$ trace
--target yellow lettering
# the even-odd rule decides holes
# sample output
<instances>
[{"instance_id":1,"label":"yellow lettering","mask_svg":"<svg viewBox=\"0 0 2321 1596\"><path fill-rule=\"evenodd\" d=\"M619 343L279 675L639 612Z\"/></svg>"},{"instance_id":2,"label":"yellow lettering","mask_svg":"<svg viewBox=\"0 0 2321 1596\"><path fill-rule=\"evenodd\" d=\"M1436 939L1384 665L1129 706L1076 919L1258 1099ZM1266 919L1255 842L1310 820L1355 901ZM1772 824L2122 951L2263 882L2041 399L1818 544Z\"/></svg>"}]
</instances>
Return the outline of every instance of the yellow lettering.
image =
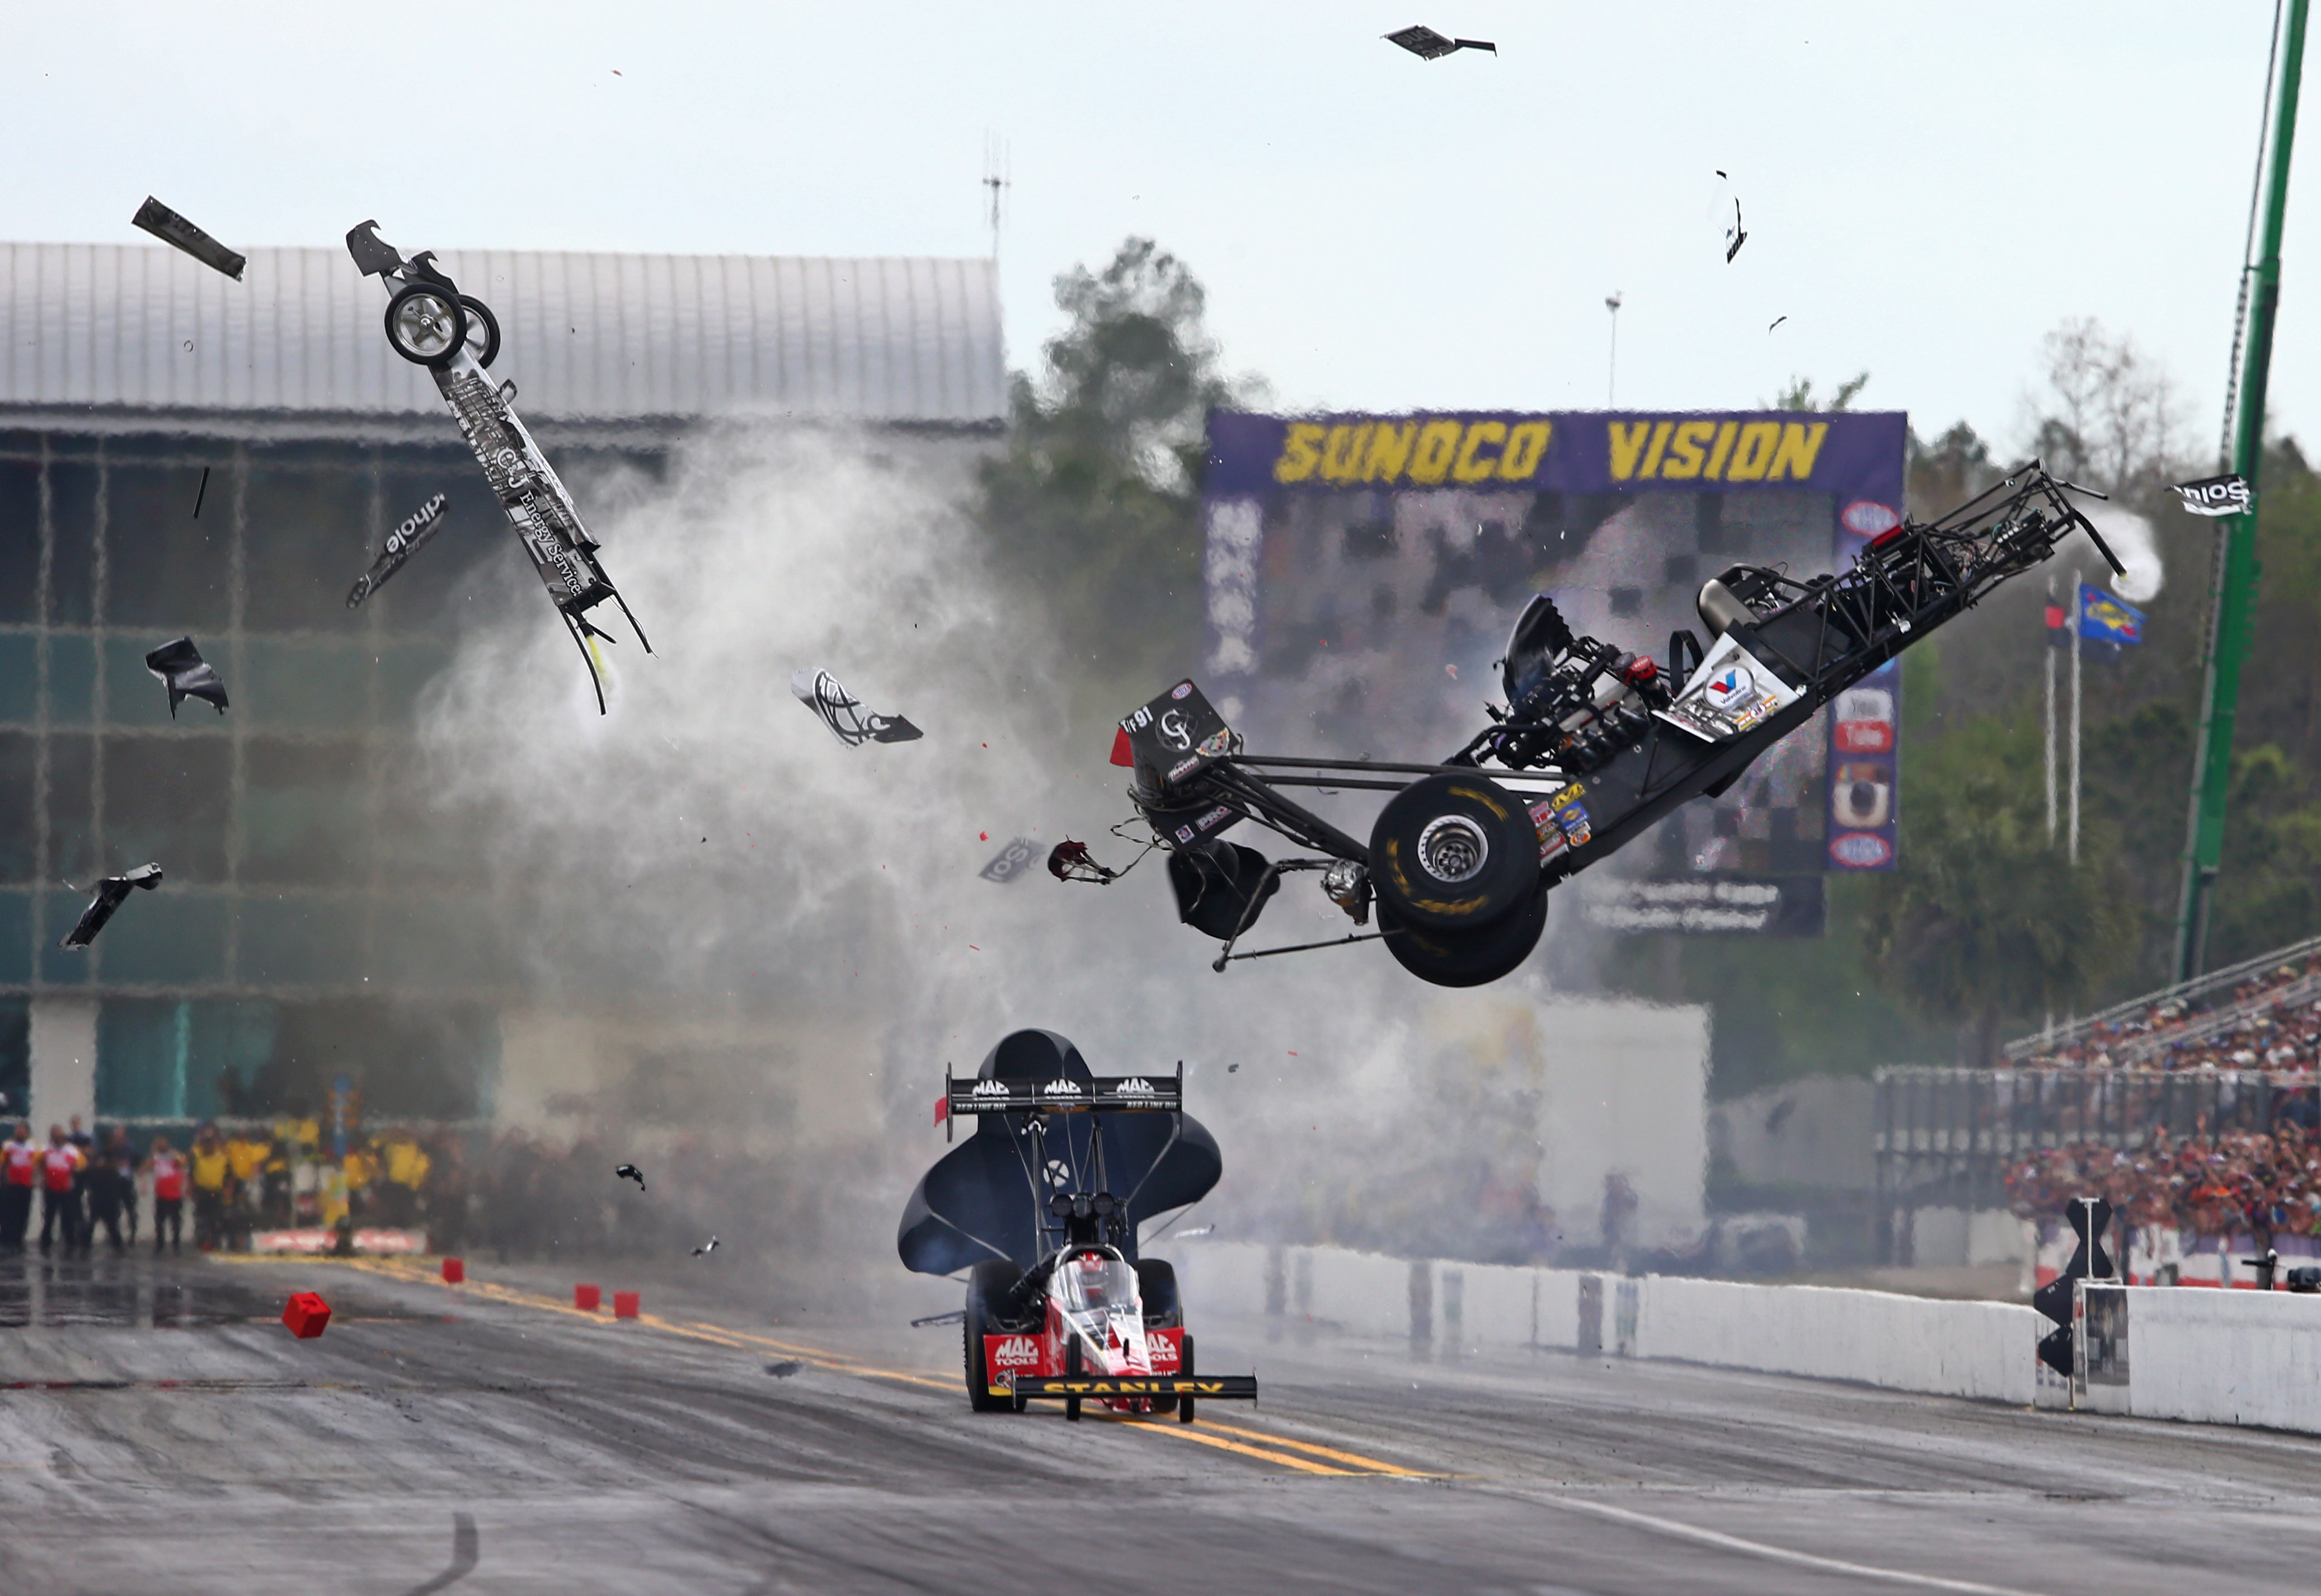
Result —
<instances>
[{"instance_id":1,"label":"yellow lettering","mask_svg":"<svg viewBox=\"0 0 2321 1596\"><path fill-rule=\"evenodd\" d=\"M1765 478L1782 430L1780 424L1770 422L1752 422L1741 428L1738 446L1731 461L1727 479L1735 482L1761 480Z\"/></svg>"},{"instance_id":2,"label":"yellow lettering","mask_svg":"<svg viewBox=\"0 0 2321 1596\"><path fill-rule=\"evenodd\" d=\"M1610 470L1614 479L1625 480L1633 476L1651 430L1651 424L1641 421L1630 424L1614 421L1608 424Z\"/></svg>"},{"instance_id":3,"label":"yellow lettering","mask_svg":"<svg viewBox=\"0 0 2321 1596\"><path fill-rule=\"evenodd\" d=\"M1355 424L1337 424L1329 430L1321 466L1321 475L1326 482L1347 483L1358 479L1361 470L1364 448L1372 429L1370 423Z\"/></svg>"},{"instance_id":4,"label":"yellow lettering","mask_svg":"<svg viewBox=\"0 0 2321 1596\"><path fill-rule=\"evenodd\" d=\"M1327 430L1315 424L1292 424L1288 430L1282 452L1274 468L1276 481L1286 483L1303 481L1311 477L1321 458L1318 447Z\"/></svg>"},{"instance_id":5,"label":"yellow lettering","mask_svg":"<svg viewBox=\"0 0 2321 1596\"><path fill-rule=\"evenodd\" d=\"M1544 420L1519 423L1509 431L1497 474L1503 480L1515 481L1527 480L1534 476L1550 442L1552 424Z\"/></svg>"},{"instance_id":6,"label":"yellow lettering","mask_svg":"<svg viewBox=\"0 0 2321 1596\"><path fill-rule=\"evenodd\" d=\"M1674 424L1668 421L1661 421L1653 424L1651 442L1639 477L1648 479L1658 476L1662 455Z\"/></svg>"},{"instance_id":7,"label":"yellow lettering","mask_svg":"<svg viewBox=\"0 0 2321 1596\"><path fill-rule=\"evenodd\" d=\"M1398 424L1382 423L1374 424L1362 478L1366 481L1382 481L1392 483L1401 475L1409 458L1417 431L1416 423L1407 422Z\"/></svg>"},{"instance_id":8,"label":"yellow lettering","mask_svg":"<svg viewBox=\"0 0 2321 1596\"><path fill-rule=\"evenodd\" d=\"M1719 427L1705 475L1711 479L1716 479L1722 475L1727 457L1734 439L1738 424L1727 420Z\"/></svg>"},{"instance_id":9,"label":"yellow lettering","mask_svg":"<svg viewBox=\"0 0 2321 1596\"><path fill-rule=\"evenodd\" d=\"M1470 424L1457 456L1452 476L1461 483L1471 483L1484 480L1492 475L1500 462L1497 453L1488 459L1478 458L1478 448L1486 444L1497 446L1504 442L1506 433L1506 424L1496 421L1482 421Z\"/></svg>"},{"instance_id":10,"label":"yellow lettering","mask_svg":"<svg viewBox=\"0 0 2321 1596\"><path fill-rule=\"evenodd\" d=\"M1455 421L1439 420L1425 424L1419 433L1409 473L1412 481L1430 485L1440 484L1448 473L1457 452L1462 431L1461 424Z\"/></svg>"},{"instance_id":11,"label":"yellow lettering","mask_svg":"<svg viewBox=\"0 0 2321 1596\"><path fill-rule=\"evenodd\" d=\"M1791 479L1801 481L1809 479L1828 429L1827 422L1809 424L1782 423L1781 437L1768 475L1770 480L1781 480L1785 474Z\"/></svg>"},{"instance_id":12,"label":"yellow lettering","mask_svg":"<svg viewBox=\"0 0 2321 1596\"><path fill-rule=\"evenodd\" d=\"M1703 451L1716 432L1716 423L1707 420L1694 420L1680 424L1676 427L1668 459L1661 472L1665 479L1690 479L1699 476L1703 463Z\"/></svg>"}]
</instances>

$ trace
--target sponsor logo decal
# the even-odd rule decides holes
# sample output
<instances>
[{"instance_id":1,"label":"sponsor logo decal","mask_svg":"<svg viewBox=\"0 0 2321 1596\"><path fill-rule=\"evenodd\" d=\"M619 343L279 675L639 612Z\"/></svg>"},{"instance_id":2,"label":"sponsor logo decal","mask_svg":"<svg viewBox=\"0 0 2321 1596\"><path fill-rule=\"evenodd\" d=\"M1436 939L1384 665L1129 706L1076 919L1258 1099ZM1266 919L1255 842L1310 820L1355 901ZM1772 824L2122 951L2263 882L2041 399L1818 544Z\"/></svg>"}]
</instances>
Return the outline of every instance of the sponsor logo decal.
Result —
<instances>
[{"instance_id":1,"label":"sponsor logo decal","mask_svg":"<svg viewBox=\"0 0 2321 1596\"><path fill-rule=\"evenodd\" d=\"M1222 758L1229 752L1231 748L1232 734L1229 729L1221 729L1202 742L1197 751L1205 757Z\"/></svg>"},{"instance_id":2,"label":"sponsor logo decal","mask_svg":"<svg viewBox=\"0 0 2321 1596\"><path fill-rule=\"evenodd\" d=\"M1080 1087L1075 1082L1068 1079L1060 1079L1045 1084L1041 1090L1045 1095L1059 1096L1076 1096L1082 1095Z\"/></svg>"},{"instance_id":3,"label":"sponsor logo decal","mask_svg":"<svg viewBox=\"0 0 2321 1596\"><path fill-rule=\"evenodd\" d=\"M1893 850L1885 838L1873 832L1857 832L1845 833L1831 840L1830 853L1839 862L1853 868L1875 868L1884 863L1891 857Z\"/></svg>"},{"instance_id":4,"label":"sponsor logo decal","mask_svg":"<svg viewBox=\"0 0 2321 1596\"><path fill-rule=\"evenodd\" d=\"M1221 805L1202 815L1194 823L1195 829L1204 833L1214 828L1229 818L1233 812L1228 807Z\"/></svg>"},{"instance_id":5,"label":"sponsor logo decal","mask_svg":"<svg viewBox=\"0 0 2321 1596\"><path fill-rule=\"evenodd\" d=\"M1192 826L1179 826L1175 834L1177 840L1181 844L1189 844L1196 839L1196 832Z\"/></svg>"},{"instance_id":6,"label":"sponsor logo decal","mask_svg":"<svg viewBox=\"0 0 2321 1596\"><path fill-rule=\"evenodd\" d=\"M1883 504L1868 500L1858 500L1847 505L1841 514L1841 522L1850 531L1863 536L1875 536L1900 524L1900 518L1894 509Z\"/></svg>"},{"instance_id":7,"label":"sponsor logo decal","mask_svg":"<svg viewBox=\"0 0 2321 1596\"><path fill-rule=\"evenodd\" d=\"M987 1364L993 1371L1021 1371L1035 1368L1041 1360L1039 1341L1032 1336L987 1336Z\"/></svg>"},{"instance_id":8,"label":"sponsor logo decal","mask_svg":"<svg viewBox=\"0 0 2321 1596\"><path fill-rule=\"evenodd\" d=\"M1158 1090L1142 1077L1130 1077L1118 1082L1116 1090L1119 1095L1156 1095Z\"/></svg>"},{"instance_id":9,"label":"sponsor logo decal","mask_svg":"<svg viewBox=\"0 0 2321 1596\"><path fill-rule=\"evenodd\" d=\"M990 1097L1006 1097L1010 1095L1010 1089L1006 1082L997 1080L982 1080L976 1082L971 1090L971 1095L978 1098Z\"/></svg>"}]
</instances>

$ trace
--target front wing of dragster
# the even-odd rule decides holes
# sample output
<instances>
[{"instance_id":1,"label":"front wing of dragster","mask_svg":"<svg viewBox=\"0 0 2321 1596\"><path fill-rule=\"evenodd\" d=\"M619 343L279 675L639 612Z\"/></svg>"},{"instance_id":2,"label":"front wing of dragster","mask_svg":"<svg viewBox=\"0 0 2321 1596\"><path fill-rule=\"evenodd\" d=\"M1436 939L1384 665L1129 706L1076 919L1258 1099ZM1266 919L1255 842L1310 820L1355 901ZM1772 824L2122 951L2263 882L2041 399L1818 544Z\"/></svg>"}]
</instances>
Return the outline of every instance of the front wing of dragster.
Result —
<instances>
[{"instance_id":1,"label":"front wing of dragster","mask_svg":"<svg viewBox=\"0 0 2321 1596\"><path fill-rule=\"evenodd\" d=\"M993 1386L993 1395L1013 1395L1029 1400L1079 1398L1099 1400L1151 1400L1168 1401L1181 1398L1257 1400L1258 1384L1255 1375L1209 1376L1206 1375L1047 1376L1011 1375L1009 1384Z\"/></svg>"}]
</instances>

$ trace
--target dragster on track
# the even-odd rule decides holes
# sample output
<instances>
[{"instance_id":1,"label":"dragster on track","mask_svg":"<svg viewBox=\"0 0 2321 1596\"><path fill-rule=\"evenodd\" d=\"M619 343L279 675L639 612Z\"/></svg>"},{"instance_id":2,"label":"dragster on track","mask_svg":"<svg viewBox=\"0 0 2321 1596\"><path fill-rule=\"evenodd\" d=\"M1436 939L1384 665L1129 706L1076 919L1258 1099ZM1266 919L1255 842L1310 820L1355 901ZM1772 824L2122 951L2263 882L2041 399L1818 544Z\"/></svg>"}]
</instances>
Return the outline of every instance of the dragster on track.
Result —
<instances>
[{"instance_id":1,"label":"dragster on track","mask_svg":"<svg viewBox=\"0 0 2321 1596\"><path fill-rule=\"evenodd\" d=\"M1359 928L1377 907L1377 940L1409 971L1439 986L1478 986L1510 973L1530 955L1544 927L1550 889L1610 855L1688 799L1721 795L1758 758L1842 691L2047 557L2071 531L2084 531L2116 572L2124 569L2070 494L2104 497L2055 479L2034 460L1965 505L1930 523L1906 521L1876 537L1846 570L1801 581L1767 566L1734 565L1701 587L1696 606L1711 641L1678 630L1661 661L1572 633L1547 595L1534 595L1514 625L1500 668L1506 704L1485 706L1492 723L1436 764L1252 755L1191 680L1181 681L1120 722L1112 761L1134 770L1129 796L1163 851L1181 920L1225 944L1213 964L1374 938L1367 935L1235 953L1285 872L1309 870ZM1365 842L1302 807L1283 790L1300 787L1391 792ZM1247 819L1322 857L1275 861L1220 834Z\"/></svg>"}]
</instances>

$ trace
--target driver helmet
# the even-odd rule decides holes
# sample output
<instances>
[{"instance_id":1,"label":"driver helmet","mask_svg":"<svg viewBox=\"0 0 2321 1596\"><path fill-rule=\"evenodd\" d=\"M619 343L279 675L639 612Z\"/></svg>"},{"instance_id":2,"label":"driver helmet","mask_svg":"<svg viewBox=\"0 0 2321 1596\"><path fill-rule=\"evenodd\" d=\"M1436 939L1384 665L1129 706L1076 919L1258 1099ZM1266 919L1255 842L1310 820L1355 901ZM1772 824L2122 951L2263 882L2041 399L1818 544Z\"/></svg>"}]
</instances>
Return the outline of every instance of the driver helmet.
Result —
<instances>
[{"instance_id":1,"label":"driver helmet","mask_svg":"<svg viewBox=\"0 0 2321 1596\"><path fill-rule=\"evenodd\" d=\"M1082 1300L1090 1308L1111 1307L1109 1297L1109 1260L1099 1253L1087 1253L1076 1260L1079 1270L1078 1289Z\"/></svg>"}]
</instances>

